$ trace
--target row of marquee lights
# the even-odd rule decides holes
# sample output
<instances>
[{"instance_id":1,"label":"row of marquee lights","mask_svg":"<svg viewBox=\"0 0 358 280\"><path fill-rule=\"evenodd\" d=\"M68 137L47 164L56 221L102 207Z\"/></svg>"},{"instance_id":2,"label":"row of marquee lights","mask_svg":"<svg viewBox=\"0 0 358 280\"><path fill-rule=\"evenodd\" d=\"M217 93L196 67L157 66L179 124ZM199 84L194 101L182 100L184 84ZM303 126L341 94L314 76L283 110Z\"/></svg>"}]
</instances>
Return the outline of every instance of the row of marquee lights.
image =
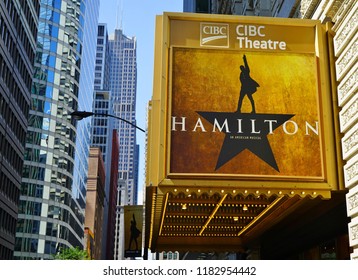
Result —
<instances>
[{"instance_id":1,"label":"row of marquee lights","mask_svg":"<svg viewBox=\"0 0 358 280\"><path fill-rule=\"evenodd\" d=\"M234 203L224 203L227 196L227 194L223 195L218 203L196 203L168 202L168 206L176 208L177 207L187 213L188 205L190 208L207 207L213 207L215 208L210 215L173 215L167 214L164 218L172 221L178 219L182 221L185 220L193 220L201 219L206 221L204 225L163 225L163 230L159 231L161 236L172 237L177 237L181 236L192 237L198 236L207 237L238 237L246 230L259 215L255 216L255 210L251 211L248 207L252 209L257 208L265 209L271 205L259 204L261 203L255 204L243 203L239 204L240 212L242 213L229 213L229 216L222 216L223 212L217 215L217 210L222 206L226 208L229 207L229 212L231 212L230 209L237 209L238 205ZM230 223L230 225L210 225L210 223L218 220L222 222L224 221ZM226 233L215 232L220 230L230 231L234 231L236 232ZM173 230L179 231L181 233L173 233ZM187 196L189 198L193 196L189 193ZM186 189L186 193L191 190ZM202 192L199 188L198 193ZM223 194L226 191L222 190ZM258 195L259 199L262 196ZM234 190L235 194L236 190Z\"/></svg>"},{"instance_id":2,"label":"row of marquee lights","mask_svg":"<svg viewBox=\"0 0 358 280\"><path fill-rule=\"evenodd\" d=\"M189 197L191 196L190 191L190 189L186 189L185 192L190 194L187 195L187 197ZM268 195L272 195L275 193L270 190L268 190L267 193ZM316 196L318 192L314 191L310 194L313 196ZM262 194L263 194L261 191L257 190L255 192L257 195ZM278 190L276 194L281 195L284 193L280 190L279 192ZM295 191L290 191L289 194L291 195L295 195ZM238 191L234 189L233 191L232 189L232 193L235 194L240 191ZM249 192L248 190L244 190L243 192L244 194L248 194ZM306 193L305 191L301 191L300 193L301 195L305 195ZM223 194L227 191L224 190L221 190L222 195ZM201 193L201 189L198 189L197 192L200 193ZM174 189L175 194L177 191L178 193L178 189ZM212 193L212 190L208 191L211 193Z\"/></svg>"},{"instance_id":3,"label":"row of marquee lights","mask_svg":"<svg viewBox=\"0 0 358 280\"><path fill-rule=\"evenodd\" d=\"M162 236L177 237L185 236L188 237L193 237L197 236L197 234L189 233L183 233L185 234L177 233L166 233L161 235L164 235ZM237 234L227 234L220 233L222 234L204 234L201 236L208 237L237 237Z\"/></svg>"},{"instance_id":4,"label":"row of marquee lights","mask_svg":"<svg viewBox=\"0 0 358 280\"><path fill-rule=\"evenodd\" d=\"M209 206L214 206L217 204L210 204L212 203L207 204L199 203L168 203L168 206L181 206L182 211L183 210L187 210L189 206L190 208L191 206L195 207L202 206L206 206L211 207ZM266 207L266 205L258 204L240 204L239 207L242 208L243 211L247 211L249 210L248 207ZM228 203L230 204L224 204L221 206L228 207L237 207L237 205Z\"/></svg>"},{"instance_id":5,"label":"row of marquee lights","mask_svg":"<svg viewBox=\"0 0 358 280\"><path fill-rule=\"evenodd\" d=\"M223 189L220 191L223 195L218 203L198 203L168 202L168 206L174 207L177 206L185 213L190 213L187 207L194 208L205 206L216 207L210 215L172 215L168 214L164 217L169 220L176 219L196 219L200 218L206 221L204 225L164 225L160 232L160 236L175 237L183 236L190 237L200 236L205 237L237 237L242 235L258 221L264 213L272 206L279 202L284 196L282 191L276 191L279 195L278 199L267 205L263 204L250 204L243 202L238 205L233 203L223 203L228 195L229 192L235 194L239 191L235 190L235 189L228 192ZM216 211L222 206L232 208L240 208L240 213L232 213L232 215L226 216L216 215ZM211 225L209 224L215 220L224 220L233 222L234 224L225 226ZM251 216L254 214L248 207L252 209L257 208L263 209L262 213L259 213L255 216ZM238 231L235 233L227 233L213 232L213 230L231 230ZM190 189L186 187L184 195L188 198L192 197L192 193ZM255 195L259 199L263 193L256 189ZM248 190L244 190L243 193L250 195ZM268 189L267 194L270 195L274 194ZM180 230L180 233L174 233L173 230ZM174 188L174 193L178 193L178 189ZM202 193L201 189L197 189L197 193ZM316 196L317 192L312 192L312 196ZM294 195L295 191L291 191L290 194ZM304 190L300 194L305 195ZM209 194L214 191L209 190ZM246 225L239 225L242 223Z\"/></svg>"},{"instance_id":6,"label":"row of marquee lights","mask_svg":"<svg viewBox=\"0 0 358 280\"><path fill-rule=\"evenodd\" d=\"M177 229L175 230L180 230L184 229L190 231L196 231L196 232L191 234L198 235L199 235L198 230L202 229L202 226L198 225L164 225L163 227L170 230ZM214 225L212 226L207 226L208 231L209 230L224 230L222 229L229 230L234 230L246 228L242 225L234 225L222 226ZM249 217L243 217L239 219L246 220L253 220L255 219L254 215ZM232 221L237 222L234 217L220 217L223 219L234 220ZM204 233L200 235L207 235L211 233L209 233ZM164 233L161 235L167 235L171 233L169 233ZM237 234L233 233L233 235L237 236ZM180 233L185 235L185 232ZM204 216L204 218L208 218L206 217ZM196 218L198 217L193 217Z\"/></svg>"},{"instance_id":7,"label":"row of marquee lights","mask_svg":"<svg viewBox=\"0 0 358 280\"><path fill-rule=\"evenodd\" d=\"M166 215L166 218L170 218L174 219L179 218L177 219L182 218L187 219L198 218L205 219L209 217L205 215L198 216L184 215L185 216L175 215ZM234 219L232 220L237 221L236 217L224 216L218 216L213 218L220 219ZM252 219L255 217L253 216L241 216L243 217L238 217L238 219ZM263 208L267 206L262 206Z\"/></svg>"},{"instance_id":8,"label":"row of marquee lights","mask_svg":"<svg viewBox=\"0 0 358 280\"><path fill-rule=\"evenodd\" d=\"M250 220L255 219L255 216L249 216L237 217L222 216L218 217L214 217L217 219L226 220L232 220L235 222L239 221L239 219L244 220ZM196 228L202 228L202 226L198 226L180 225L164 225L164 227L177 228L189 227ZM216 228L237 228L237 226L208 226L209 229L209 227ZM179 218L192 219L196 219L199 217L195 216L179 216ZM175 219L175 216L168 215L166 218L170 218ZM205 219L209 216L202 216L199 218Z\"/></svg>"}]
</instances>

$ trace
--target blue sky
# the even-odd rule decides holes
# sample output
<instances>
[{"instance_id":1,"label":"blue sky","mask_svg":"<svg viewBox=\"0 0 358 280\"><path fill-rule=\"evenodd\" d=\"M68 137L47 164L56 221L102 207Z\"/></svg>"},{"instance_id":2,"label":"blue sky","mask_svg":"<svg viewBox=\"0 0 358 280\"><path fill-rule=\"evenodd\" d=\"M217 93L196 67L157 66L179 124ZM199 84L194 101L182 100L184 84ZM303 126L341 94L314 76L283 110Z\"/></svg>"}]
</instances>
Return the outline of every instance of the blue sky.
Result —
<instances>
[{"instance_id":1,"label":"blue sky","mask_svg":"<svg viewBox=\"0 0 358 280\"><path fill-rule=\"evenodd\" d=\"M99 23L106 23L110 34L113 33L116 27L122 27L123 33L130 37L135 36L137 39L137 62L138 70L137 93L137 124L139 127L146 128L146 107L152 95L153 81L154 45L154 41L155 19L156 15L160 15L164 12L183 12L183 0L100 0L100 6ZM141 131L137 131L138 144L140 145L139 187L140 191L139 198L139 202L142 203L142 188L144 184L145 140L144 135Z\"/></svg>"}]
</instances>

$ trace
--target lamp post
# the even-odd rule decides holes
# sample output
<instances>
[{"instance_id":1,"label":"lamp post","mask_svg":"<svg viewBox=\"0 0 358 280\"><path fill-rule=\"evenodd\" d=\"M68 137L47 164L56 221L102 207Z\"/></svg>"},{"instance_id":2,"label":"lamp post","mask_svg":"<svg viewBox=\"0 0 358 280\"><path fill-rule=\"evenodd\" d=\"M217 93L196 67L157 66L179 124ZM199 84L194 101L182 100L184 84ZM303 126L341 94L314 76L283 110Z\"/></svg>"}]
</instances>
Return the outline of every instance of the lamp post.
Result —
<instances>
[{"instance_id":1,"label":"lamp post","mask_svg":"<svg viewBox=\"0 0 358 280\"><path fill-rule=\"evenodd\" d=\"M143 132L145 132L145 130L141 128L130 122L129 121L114 115L103 113L98 113L83 111L75 111L70 114L73 118L77 120L81 120L84 118L86 118L92 116L99 116L112 117L127 123L130 125Z\"/></svg>"}]
</instances>

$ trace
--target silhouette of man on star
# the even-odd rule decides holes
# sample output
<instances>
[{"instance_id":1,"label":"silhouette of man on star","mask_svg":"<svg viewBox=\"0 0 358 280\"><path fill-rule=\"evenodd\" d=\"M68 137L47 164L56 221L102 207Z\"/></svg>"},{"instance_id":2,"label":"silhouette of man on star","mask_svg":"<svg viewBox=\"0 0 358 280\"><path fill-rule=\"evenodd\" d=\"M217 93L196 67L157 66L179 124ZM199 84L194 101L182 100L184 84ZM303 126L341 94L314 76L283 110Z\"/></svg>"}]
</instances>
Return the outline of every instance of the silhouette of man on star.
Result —
<instances>
[{"instance_id":1,"label":"silhouette of man on star","mask_svg":"<svg viewBox=\"0 0 358 280\"><path fill-rule=\"evenodd\" d=\"M255 80L251 78L250 74L250 70L249 66L247 62L246 55L243 55L243 57L244 65L239 66L241 70L240 77L241 87L239 99L238 103L237 112L241 113L241 109L243 100L246 95L249 99L251 103L252 109L251 113L256 113L254 100L252 96L257 90L257 87L259 87L259 85Z\"/></svg>"}]
</instances>

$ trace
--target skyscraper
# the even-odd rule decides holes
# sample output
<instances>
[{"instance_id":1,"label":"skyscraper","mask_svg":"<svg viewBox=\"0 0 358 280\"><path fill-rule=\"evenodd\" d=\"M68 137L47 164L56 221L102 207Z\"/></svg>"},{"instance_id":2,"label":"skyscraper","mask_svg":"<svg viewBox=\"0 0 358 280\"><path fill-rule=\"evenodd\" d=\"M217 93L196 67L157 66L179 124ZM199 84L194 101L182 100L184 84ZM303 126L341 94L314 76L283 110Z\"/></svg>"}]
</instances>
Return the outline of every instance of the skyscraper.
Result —
<instances>
[{"instance_id":1,"label":"skyscraper","mask_svg":"<svg viewBox=\"0 0 358 280\"><path fill-rule=\"evenodd\" d=\"M110 82L111 98L113 106L113 111L116 116L124 119L134 124L136 123L136 100L137 78L137 73L136 50L137 46L135 37L131 38L123 34L122 30L116 28L114 35L109 41L111 61L110 66ZM115 121L115 127L119 134L120 147L119 160L119 178L125 180L128 191L126 199L125 197L126 204L132 205L137 203L137 187L136 183L138 174L134 165L134 160L137 156L136 137L136 131L134 127L125 122Z\"/></svg>"},{"instance_id":2,"label":"skyscraper","mask_svg":"<svg viewBox=\"0 0 358 280\"><path fill-rule=\"evenodd\" d=\"M109 44L108 41L108 33L107 24L101 23L98 26L97 41L97 45L95 67L95 71L94 90L109 90L110 66Z\"/></svg>"},{"instance_id":3,"label":"skyscraper","mask_svg":"<svg viewBox=\"0 0 358 280\"><path fill-rule=\"evenodd\" d=\"M105 167L105 194L104 209L103 228L107 229L108 225L108 221L109 211L115 211L115 208L110 210L110 194L113 187L116 189L116 184L112 187L111 181L113 180L110 178L116 175L111 172L112 168L112 153L113 149L118 150L118 148L112 147L113 129L113 118L97 115L95 115L92 120L91 146L100 148ZM112 114L112 109L110 97L110 91L102 90L95 90L94 93L93 108L93 112L99 114ZM107 230L103 230L102 245L103 245L102 252L102 259L106 258L107 238ZM96 63L96 68L98 67L98 63ZM113 248L113 241L112 246Z\"/></svg>"},{"instance_id":4,"label":"skyscraper","mask_svg":"<svg viewBox=\"0 0 358 280\"><path fill-rule=\"evenodd\" d=\"M103 227L104 229L102 239L102 259L113 259L114 255L113 249L114 245L114 232L116 207L118 169L118 141L113 142L113 138L118 139L117 131L113 132L114 119L106 116L95 115L92 121L91 146L100 147L105 165L106 177ZM113 108L111 98L111 91L109 91L110 61L107 25L102 23L98 25L97 44L95 67L94 93L93 110L95 113L113 115ZM112 162L115 157L116 163ZM114 166L116 171L114 172Z\"/></svg>"},{"instance_id":5,"label":"skyscraper","mask_svg":"<svg viewBox=\"0 0 358 280\"><path fill-rule=\"evenodd\" d=\"M95 53L99 6L99 0L41 0L34 79L32 84L29 124L26 140L25 160L24 164L14 256L18 259L49 259L62 247L83 246L84 228L84 216L90 133L89 128L89 120L80 121L77 125L71 118L70 113L74 110L92 110L94 57Z\"/></svg>"},{"instance_id":6,"label":"skyscraper","mask_svg":"<svg viewBox=\"0 0 358 280\"><path fill-rule=\"evenodd\" d=\"M18 212L18 205L20 193L21 181L27 124L30 100L30 95L33 71L33 66L36 50L36 44L37 28L40 5L39 0L25 1L6 0L0 2L0 222L0 259L12 259L15 242L16 224Z\"/></svg>"},{"instance_id":7,"label":"skyscraper","mask_svg":"<svg viewBox=\"0 0 358 280\"><path fill-rule=\"evenodd\" d=\"M120 213L116 213L116 208L113 202L117 201L117 195L121 198L117 205L120 210L120 205L137 204L138 164L138 148L136 144L135 128L124 122L119 121L118 119L105 116L95 115L92 124L92 146L100 147L106 167L106 188L104 227L107 228L107 235L103 235L103 244L107 243L106 248L103 248L103 258L113 259L113 255L118 254L113 252L114 240L114 230L113 217L117 215L117 229L120 228ZM130 38L124 35L121 30L116 30L112 39L108 40L108 32L106 24L98 24L97 49L95 64L94 96L93 109L95 113L114 115L135 124L136 80L136 42L135 38ZM118 194L113 196L114 189L112 189L117 187L117 181L118 176L126 183L121 185L127 188L118 188ZM117 171L113 173L113 165L114 151L117 151L119 157ZM120 142L118 151L118 143L111 140L116 137L113 134L114 127ZM116 244L119 244L117 240L122 238L117 236Z\"/></svg>"},{"instance_id":8,"label":"skyscraper","mask_svg":"<svg viewBox=\"0 0 358 280\"><path fill-rule=\"evenodd\" d=\"M110 66L110 81L111 99L113 107L113 114L134 124L136 123L136 95L137 83L136 38L124 35L121 29L116 29L114 34L110 36L109 47L111 59ZM118 131L119 143L119 158L118 175L121 182L118 188L118 202L115 243L115 259L122 259L121 249L121 245L123 238L121 228L123 224L123 218L120 214L121 206L137 204L138 186L138 157L139 149L136 143L136 128L125 122L116 120L114 127Z\"/></svg>"}]
</instances>

